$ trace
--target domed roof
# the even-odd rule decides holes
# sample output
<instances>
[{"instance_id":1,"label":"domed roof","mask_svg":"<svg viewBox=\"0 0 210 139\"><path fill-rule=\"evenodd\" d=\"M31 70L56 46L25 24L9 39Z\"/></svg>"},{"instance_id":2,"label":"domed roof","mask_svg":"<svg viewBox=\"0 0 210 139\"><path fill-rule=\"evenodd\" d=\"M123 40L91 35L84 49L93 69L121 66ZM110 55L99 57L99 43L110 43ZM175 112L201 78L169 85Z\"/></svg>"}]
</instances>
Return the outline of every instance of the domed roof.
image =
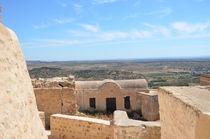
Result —
<instances>
[{"instance_id":1,"label":"domed roof","mask_svg":"<svg viewBox=\"0 0 210 139\"><path fill-rule=\"evenodd\" d=\"M103 84L111 82L114 83L118 84L121 88L141 88L146 89L148 88L148 84L146 80L145 79L141 79L127 80L115 80L105 79L107 80L99 81L77 81L75 82L76 86L76 89L99 89Z\"/></svg>"}]
</instances>

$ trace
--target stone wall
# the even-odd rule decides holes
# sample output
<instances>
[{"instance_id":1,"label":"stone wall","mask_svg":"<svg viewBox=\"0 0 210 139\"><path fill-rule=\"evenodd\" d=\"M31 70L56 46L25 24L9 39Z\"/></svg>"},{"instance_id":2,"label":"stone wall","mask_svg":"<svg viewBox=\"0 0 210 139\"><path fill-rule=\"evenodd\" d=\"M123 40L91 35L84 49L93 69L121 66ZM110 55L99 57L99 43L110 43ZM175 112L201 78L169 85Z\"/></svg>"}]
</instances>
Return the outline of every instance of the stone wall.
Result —
<instances>
[{"instance_id":1,"label":"stone wall","mask_svg":"<svg viewBox=\"0 0 210 139\"><path fill-rule=\"evenodd\" d=\"M160 139L160 123L158 122L146 122L128 119L126 112L120 111L115 111L114 115L114 120L111 122L109 121L83 117L75 116L70 116L58 114L51 116L51 138L60 139L114 139Z\"/></svg>"},{"instance_id":2,"label":"stone wall","mask_svg":"<svg viewBox=\"0 0 210 139\"><path fill-rule=\"evenodd\" d=\"M154 121L159 120L159 108L158 99L158 95L156 91L151 91L150 93L146 93L142 92L138 93L138 97L140 104L141 108L141 112L144 119L150 121Z\"/></svg>"},{"instance_id":3,"label":"stone wall","mask_svg":"<svg viewBox=\"0 0 210 139\"><path fill-rule=\"evenodd\" d=\"M45 114L45 120L46 128L49 129L50 127L50 116L53 114L66 114L68 115L75 114L77 107L75 99L74 89L70 88L35 88L34 91L36 98L37 106L39 111L43 111Z\"/></svg>"},{"instance_id":4,"label":"stone wall","mask_svg":"<svg viewBox=\"0 0 210 139\"><path fill-rule=\"evenodd\" d=\"M210 107L210 92L207 88L203 87L163 87L159 89L159 91L158 96L160 108L161 131L161 138L164 139L205 139L210 138L210 113L209 115Z\"/></svg>"},{"instance_id":5,"label":"stone wall","mask_svg":"<svg viewBox=\"0 0 210 139\"><path fill-rule=\"evenodd\" d=\"M102 120L90 118L75 116L70 116L58 114L54 114L56 115L51 116L51 135L53 138L62 139L113 139L113 133L114 129L113 126L111 126L109 121Z\"/></svg>"},{"instance_id":6,"label":"stone wall","mask_svg":"<svg viewBox=\"0 0 210 139\"><path fill-rule=\"evenodd\" d=\"M0 22L0 138L3 139L46 139L47 137L44 130L43 126L39 117L35 99L31 82L27 69L25 60L19 46L19 42L17 37L14 32L4 26Z\"/></svg>"}]
</instances>

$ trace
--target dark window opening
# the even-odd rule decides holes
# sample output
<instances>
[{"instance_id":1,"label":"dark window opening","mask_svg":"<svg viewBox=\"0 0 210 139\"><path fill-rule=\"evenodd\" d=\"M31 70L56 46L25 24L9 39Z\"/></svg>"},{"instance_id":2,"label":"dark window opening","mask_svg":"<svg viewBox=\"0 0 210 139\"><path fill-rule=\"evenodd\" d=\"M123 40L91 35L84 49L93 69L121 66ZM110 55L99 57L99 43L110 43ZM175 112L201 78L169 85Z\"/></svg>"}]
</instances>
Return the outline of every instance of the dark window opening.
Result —
<instances>
[{"instance_id":1,"label":"dark window opening","mask_svg":"<svg viewBox=\"0 0 210 139\"><path fill-rule=\"evenodd\" d=\"M126 96L125 98L124 96L124 105L125 109L130 109L130 96Z\"/></svg>"},{"instance_id":2,"label":"dark window opening","mask_svg":"<svg viewBox=\"0 0 210 139\"><path fill-rule=\"evenodd\" d=\"M116 98L106 98L106 109L108 113L113 113L116 109Z\"/></svg>"},{"instance_id":3,"label":"dark window opening","mask_svg":"<svg viewBox=\"0 0 210 139\"><path fill-rule=\"evenodd\" d=\"M96 108L95 99L96 98L89 98L89 103L90 107L95 109Z\"/></svg>"}]
</instances>

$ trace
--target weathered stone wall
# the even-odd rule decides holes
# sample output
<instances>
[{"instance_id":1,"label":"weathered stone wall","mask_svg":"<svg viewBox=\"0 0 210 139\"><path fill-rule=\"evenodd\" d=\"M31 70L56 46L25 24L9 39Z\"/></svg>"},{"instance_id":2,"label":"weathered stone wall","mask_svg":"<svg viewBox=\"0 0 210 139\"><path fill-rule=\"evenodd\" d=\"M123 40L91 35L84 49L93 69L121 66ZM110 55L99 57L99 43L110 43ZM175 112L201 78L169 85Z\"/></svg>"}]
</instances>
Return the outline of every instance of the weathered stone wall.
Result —
<instances>
[{"instance_id":1,"label":"weathered stone wall","mask_svg":"<svg viewBox=\"0 0 210 139\"><path fill-rule=\"evenodd\" d=\"M111 126L109 121L102 120L90 118L74 116L70 116L58 114L54 114L56 115L51 116L51 135L53 138L62 139L113 139L113 133L114 129L113 126Z\"/></svg>"},{"instance_id":2,"label":"weathered stone wall","mask_svg":"<svg viewBox=\"0 0 210 139\"><path fill-rule=\"evenodd\" d=\"M50 127L50 116L53 114L66 114L68 115L75 114L77 107L75 97L75 93L73 88L35 88L34 91L38 108L39 111L43 111L45 114L45 120L46 128L49 129Z\"/></svg>"},{"instance_id":3,"label":"weathered stone wall","mask_svg":"<svg viewBox=\"0 0 210 139\"><path fill-rule=\"evenodd\" d=\"M161 138L164 139L205 139L210 138L210 115L205 112L210 112L210 91L207 90L209 89L197 87L164 87L159 89L158 97L159 101L160 109L161 131Z\"/></svg>"},{"instance_id":4,"label":"weathered stone wall","mask_svg":"<svg viewBox=\"0 0 210 139\"><path fill-rule=\"evenodd\" d=\"M119 111L115 111L114 122L113 120L110 124L110 121L96 119L76 116L70 116L58 114L51 116L51 137L57 139L111 139L160 139L160 123L158 122L146 122L128 119L126 112Z\"/></svg>"},{"instance_id":5,"label":"weathered stone wall","mask_svg":"<svg viewBox=\"0 0 210 139\"><path fill-rule=\"evenodd\" d=\"M138 98L140 102L142 116L145 117L143 118L149 121L154 121L159 120L159 110L158 97L157 92L151 91L150 93L146 93L142 92L138 93Z\"/></svg>"},{"instance_id":6,"label":"weathered stone wall","mask_svg":"<svg viewBox=\"0 0 210 139\"><path fill-rule=\"evenodd\" d=\"M154 127L138 127L130 126L132 127L126 126L128 127L124 126L115 126L114 135L114 139L160 139L161 137L160 132L160 128Z\"/></svg>"},{"instance_id":7,"label":"weathered stone wall","mask_svg":"<svg viewBox=\"0 0 210 139\"><path fill-rule=\"evenodd\" d=\"M35 99L32 86L24 58L20 49L18 39L14 32L4 26L0 22L0 138L3 139L46 139L47 137L44 130L43 126L39 117Z\"/></svg>"}]
</instances>

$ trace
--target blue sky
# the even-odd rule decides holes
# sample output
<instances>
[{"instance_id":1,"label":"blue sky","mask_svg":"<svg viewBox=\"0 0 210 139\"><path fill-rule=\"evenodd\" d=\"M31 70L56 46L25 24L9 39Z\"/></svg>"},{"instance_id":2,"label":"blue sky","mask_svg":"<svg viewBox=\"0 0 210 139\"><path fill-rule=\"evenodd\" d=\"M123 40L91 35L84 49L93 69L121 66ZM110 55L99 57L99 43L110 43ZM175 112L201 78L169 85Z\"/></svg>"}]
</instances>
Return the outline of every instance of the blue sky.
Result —
<instances>
[{"instance_id":1,"label":"blue sky","mask_svg":"<svg viewBox=\"0 0 210 139\"><path fill-rule=\"evenodd\" d=\"M22 49L27 60L88 60L142 58L186 57L195 57L210 56L210 0L0 0L0 4L3 8L3 23L16 32L20 40Z\"/></svg>"}]
</instances>

